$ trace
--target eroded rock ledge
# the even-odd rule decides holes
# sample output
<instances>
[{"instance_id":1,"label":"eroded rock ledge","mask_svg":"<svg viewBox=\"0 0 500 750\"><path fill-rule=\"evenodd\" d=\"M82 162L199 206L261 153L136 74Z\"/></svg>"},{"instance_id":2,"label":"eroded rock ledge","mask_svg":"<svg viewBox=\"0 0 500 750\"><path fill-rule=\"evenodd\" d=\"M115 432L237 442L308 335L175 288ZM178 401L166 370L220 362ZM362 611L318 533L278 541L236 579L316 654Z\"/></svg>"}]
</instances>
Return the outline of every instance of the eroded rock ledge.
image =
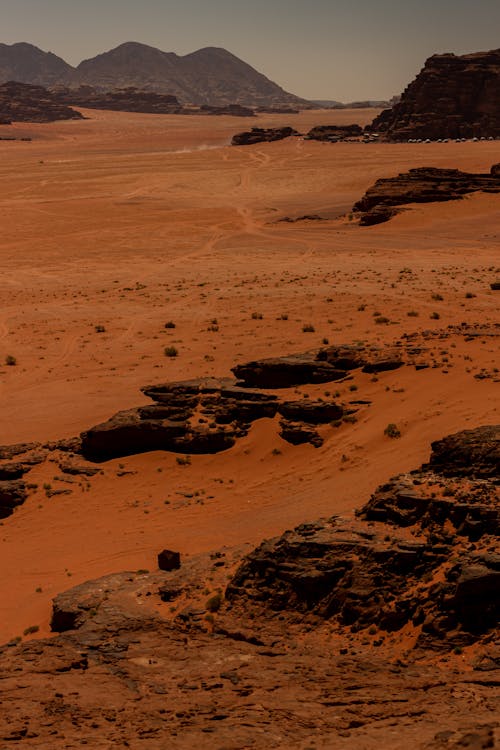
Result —
<instances>
[{"instance_id":1,"label":"eroded rock ledge","mask_svg":"<svg viewBox=\"0 0 500 750\"><path fill-rule=\"evenodd\" d=\"M52 625L56 637L0 647L1 686L8 699L0 716L0 739L14 746L67 748L84 738L94 746L105 741L117 746L242 747L260 749L319 745L340 750L413 747L423 750L495 747L500 728L497 715L500 659L498 638L500 557L498 547L500 425L491 425L449 436L433 444L430 462L414 472L396 477L377 490L355 519L336 517L302 525L252 551L226 549L182 559L179 570L120 572L76 586L54 598Z\"/></svg>"},{"instance_id":2,"label":"eroded rock ledge","mask_svg":"<svg viewBox=\"0 0 500 750\"><path fill-rule=\"evenodd\" d=\"M379 179L353 207L353 211L357 214L361 225L367 226L387 221L402 210L398 207L413 203L422 203L458 200L469 194L476 192L500 193L500 178L499 165L494 165L489 173L468 173L455 169L443 169L427 167L412 169L395 177Z\"/></svg>"},{"instance_id":3,"label":"eroded rock ledge","mask_svg":"<svg viewBox=\"0 0 500 750\"><path fill-rule=\"evenodd\" d=\"M245 612L287 612L292 618L312 614L355 632L368 628L389 632L409 628L415 631L417 645L434 647L470 645L480 639L491 640L497 630L500 613L500 551L498 541L500 534L500 424L458 433L433 444L430 462L411 474L399 476L379 488L359 512L357 520L336 517L302 525L277 539L266 541L246 558L227 588L226 598Z\"/></svg>"},{"instance_id":4,"label":"eroded rock ledge","mask_svg":"<svg viewBox=\"0 0 500 750\"><path fill-rule=\"evenodd\" d=\"M21 122L48 122L72 119L84 119L81 114L65 104L61 103L53 93L39 86L13 82L9 82L0 85L0 124L9 124L14 121Z\"/></svg>"}]
</instances>

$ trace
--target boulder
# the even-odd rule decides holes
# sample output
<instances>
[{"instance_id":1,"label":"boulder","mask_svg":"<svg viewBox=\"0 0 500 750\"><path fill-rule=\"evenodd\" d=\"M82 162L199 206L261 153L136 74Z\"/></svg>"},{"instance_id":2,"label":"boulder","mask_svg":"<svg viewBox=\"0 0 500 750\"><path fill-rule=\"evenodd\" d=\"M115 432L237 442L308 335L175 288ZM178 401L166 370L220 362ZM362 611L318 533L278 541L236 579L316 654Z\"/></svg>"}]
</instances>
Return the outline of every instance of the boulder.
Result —
<instances>
[{"instance_id":1,"label":"boulder","mask_svg":"<svg viewBox=\"0 0 500 750\"><path fill-rule=\"evenodd\" d=\"M166 571L170 571L179 569L181 565L180 553L170 550L165 549L158 554L158 566L160 570Z\"/></svg>"}]
</instances>

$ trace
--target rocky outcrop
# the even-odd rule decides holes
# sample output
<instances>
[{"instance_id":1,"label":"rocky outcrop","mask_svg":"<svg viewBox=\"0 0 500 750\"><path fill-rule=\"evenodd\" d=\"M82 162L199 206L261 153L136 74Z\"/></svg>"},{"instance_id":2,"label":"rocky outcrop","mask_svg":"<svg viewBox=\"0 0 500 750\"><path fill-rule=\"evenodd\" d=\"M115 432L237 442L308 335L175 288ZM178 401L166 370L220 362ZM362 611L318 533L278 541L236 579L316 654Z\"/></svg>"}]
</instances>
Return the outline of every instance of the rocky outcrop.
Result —
<instances>
[{"instance_id":1,"label":"rocky outcrop","mask_svg":"<svg viewBox=\"0 0 500 750\"><path fill-rule=\"evenodd\" d=\"M432 452L430 460L430 466L434 471L439 472L447 476L465 476L475 479L499 477L500 471L500 432L497 425L493 425L458 433L432 443Z\"/></svg>"},{"instance_id":2,"label":"rocky outcrop","mask_svg":"<svg viewBox=\"0 0 500 750\"><path fill-rule=\"evenodd\" d=\"M192 115L196 114L217 115L227 115L237 117L255 117L253 110L238 104L230 104L223 106L217 106L203 105L199 107L182 105L176 96L169 94L129 87L108 91L103 91L87 85L83 85L77 88L58 87L54 92L57 101L63 104L93 109L120 111L155 114L175 114Z\"/></svg>"},{"instance_id":3,"label":"rocky outcrop","mask_svg":"<svg viewBox=\"0 0 500 750\"><path fill-rule=\"evenodd\" d=\"M0 480L0 518L5 518L11 515L14 511L14 509L23 504L27 498L27 491L25 483L20 480Z\"/></svg>"},{"instance_id":4,"label":"rocky outcrop","mask_svg":"<svg viewBox=\"0 0 500 750\"><path fill-rule=\"evenodd\" d=\"M54 598L50 639L14 640L0 647L2 693L8 697L0 713L0 740L5 746L48 747L61 750L82 744L145 747L250 747L256 750L317 745L344 750L411 747L420 750L493 748L499 736L498 696L500 660L498 638L500 558L498 552L498 473L491 474L500 427L491 425L436 441L428 466L393 479L377 491L355 519L337 517L304 524L248 554L248 547L181 557L165 549L166 571L119 572L80 584ZM154 387L168 407L169 393L189 398L200 394L193 382ZM216 394L222 389L206 382L207 393ZM25 638L33 637L36 626L25 631ZM441 650L437 660L428 650ZM443 461L448 450L452 461Z\"/></svg>"},{"instance_id":5,"label":"rocky outcrop","mask_svg":"<svg viewBox=\"0 0 500 750\"><path fill-rule=\"evenodd\" d=\"M248 387L267 388L286 388L307 383L321 383L334 381L345 377L345 371L336 368L328 362L317 358L316 353L310 354L306 353L280 357L257 360L232 368L234 375Z\"/></svg>"},{"instance_id":6,"label":"rocky outcrop","mask_svg":"<svg viewBox=\"0 0 500 750\"><path fill-rule=\"evenodd\" d=\"M422 139L489 137L500 137L500 49L459 56L452 54L434 55L427 60L423 69L403 93L399 102L390 109L384 111L374 120L369 129L384 134L391 140L401 141L413 138Z\"/></svg>"},{"instance_id":7,"label":"rocky outcrop","mask_svg":"<svg viewBox=\"0 0 500 750\"><path fill-rule=\"evenodd\" d=\"M224 115L236 117L255 117L255 113L253 109L237 104L230 104L221 106L207 105L202 105L198 111L190 112L194 114L204 114L220 116Z\"/></svg>"},{"instance_id":8,"label":"rocky outcrop","mask_svg":"<svg viewBox=\"0 0 500 750\"><path fill-rule=\"evenodd\" d=\"M83 85L74 89L60 87L53 92L59 102L71 106L107 110L163 114L176 114L182 111L182 106L176 96L149 91L144 91L131 87L104 92L89 86Z\"/></svg>"},{"instance_id":9,"label":"rocky outcrop","mask_svg":"<svg viewBox=\"0 0 500 750\"><path fill-rule=\"evenodd\" d=\"M72 108L60 103L54 95L42 87L14 82L9 82L0 85L0 119L5 123L16 122L48 122L72 119L82 119L82 115Z\"/></svg>"},{"instance_id":10,"label":"rocky outcrop","mask_svg":"<svg viewBox=\"0 0 500 750\"><path fill-rule=\"evenodd\" d=\"M359 346L348 346L336 347L332 346L313 352L257 360L232 368L233 373L246 387L269 388L286 388L309 383L323 383L344 379L349 371L362 368L364 372L374 373L399 368L404 364L402 352L396 349Z\"/></svg>"},{"instance_id":11,"label":"rocky outcrop","mask_svg":"<svg viewBox=\"0 0 500 750\"><path fill-rule=\"evenodd\" d=\"M466 173L459 170L424 167L412 169L406 173L401 173L396 177L379 179L353 207L353 211L358 215L360 224L366 226L386 221L399 212L398 206L415 203L441 202L461 199L465 196L475 192L500 193L500 176L493 170L489 173Z\"/></svg>"},{"instance_id":12,"label":"rocky outcrop","mask_svg":"<svg viewBox=\"0 0 500 750\"><path fill-rule=\"evenodd\" d=\"M267 128L269 129L255 127L248 131L234 135L232 139L231 145L236 146L251 145L263 142L270 142L284 139L292 136L296 136L300 135L297 131L290 127L274 128Z\"/></svg>"},{"instance_id":13,"label":"rocky outcrop","mask_svg":"<svg viewBox=\"0 0 500 750\"><path fill-rule=\"evenodd\" d=\"M81 452L88 459L96 461L156 450L165 450L188 454L215 453L231 448L237 439L247 434L251 424L258 419L275 417L278 412L287 419L306 423L302 428L302 439L296 440L297 426L282 432L282 437L292 443L311 442L318 444L316 432L309 425L329 422L344 415L344 406L333 402L286 401L280 402L276 394L263 392L255 388L241 387L231 380L206 378L196 380L182 381L146 387L142 391L156 403L118 413L105 423L96 426L82 434Z\"/></svg>"},{"instance_id":14,"label":"rocky outcrop","mask_svg":"<svg viewBox=\"0 0 500 750\"><path fill-rule=\"evenodd\" d=\"M500 534L499 459L500 424L459 433L434 443L429 465L416 472L396 478L379 489L359 512L357 521L336 517L302 525L279 538L265 542L246 558L228 586L225 597L232 603L255 612L283 612L300 617L312 614L355 632L371 627L377 631L393 632L409 625L416 630L418 645L436 648L445 643L463 647L485 637L497 628L500 615L500 558L498 540Z\"/></svg>"},{"instance_id":15,"label":"rocky outcrop","mask_svg":"<svg viewBox=\"0 0 500 750\"><path fill-rule=\"evenodd\" d=\"M363 134L363 129L357 124L351 125L328 125L316 126L309 131L305 137L306 140L314 140L326 142L335 142L355 138L360 138Z\"/></svg>"}]
</instances>

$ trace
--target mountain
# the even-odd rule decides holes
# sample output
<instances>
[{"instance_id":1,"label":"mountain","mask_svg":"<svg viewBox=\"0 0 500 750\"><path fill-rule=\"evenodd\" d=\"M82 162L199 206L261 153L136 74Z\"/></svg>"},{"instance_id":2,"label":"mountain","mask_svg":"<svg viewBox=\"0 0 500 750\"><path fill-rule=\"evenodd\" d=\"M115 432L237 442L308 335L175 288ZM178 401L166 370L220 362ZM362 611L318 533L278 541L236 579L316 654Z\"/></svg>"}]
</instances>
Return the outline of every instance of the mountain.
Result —
<instances>
[{"instance_id":1,"label":"mountain","mask_svg":"<svg viewBox=\"0 0 500 750\"><path fill-rule=\"evenodd\" d=\"M184 103L224 106L230 104L238 104L250 106L309 106L308 102L285 91L281 87L223 48L208 47L183 56L161 50L135 42L127 42L109 51L81 62L75 69L51 53L46 53L28 44L0 45L0 82L13 80L50 86L59 85L74 87L89 85L101 91L107 91L131 86L143 90L171 94Z\"/></svg>"},{"instance_id":2,"label":"mountain","mask_svg":"<svg viewBox=\"0 0 500 750\"><path fill-rule=\"evenodd\" d=\"M160 91L172 94L182 101L199 105L206 104L223 105L233 103L257 106L307 103L286 91L231 53L221 48L208 47L184 56L169 53L135 42L127 42L110 51L83 62L77 67L73 80L79 84L85 83L101 89L118 88L125 86L134 86L140 89Z\"/></svg>"},{"instance_id":3,"label":"mountain","mask_svg":"<svg viewBox=\"0 0 500 750\"><path fill-rule=\"evenodd\" d=\"M427 60L423 69L403 93L399 102L376 118L370 128L385 134L392 140L406 140L410 138L435 139L441 138L500 137L500 49L458 56L451 54L434 55Z\"/></svg>"},{"instance_id":4,"label":"mountain","mask_svg":"<svg viewBox=\"0 0 500 750\"><path fill-rule=\"evenodd\" d=\"M65 82L73 73L73 68L62 59L50 52L45 52L28 43L19 43L8 45L0 43L0 83L12 81L37 85L50 86Z\"/></svg>"}]
</instances>

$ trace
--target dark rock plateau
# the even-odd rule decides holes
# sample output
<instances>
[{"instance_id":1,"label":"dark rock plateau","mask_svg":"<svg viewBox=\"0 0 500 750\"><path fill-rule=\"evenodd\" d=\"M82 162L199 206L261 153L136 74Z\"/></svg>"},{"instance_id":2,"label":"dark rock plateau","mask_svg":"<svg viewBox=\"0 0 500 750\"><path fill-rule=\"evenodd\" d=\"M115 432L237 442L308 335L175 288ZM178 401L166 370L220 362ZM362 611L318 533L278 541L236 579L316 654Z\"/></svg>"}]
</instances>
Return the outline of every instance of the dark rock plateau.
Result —
<instances>
[{"instance_id":1,"label":"dark rock plateau","mask_svg":"<svg viewBox=\"0 0 500 750\"><path fill-rule=\"evenodd\" d=\"M103 91L87 85L82 85L77 88L69 88L59 87L54 90L54 95L60 103L84 108L157 114L176 114L191 115L195 114L218 115L228 115L238 117L254 117L255 115L252 109L236 104L228 104L224 106L215 106L203 105L199 107L191 106L187 107L180 103L177 97L172 95L148 90L140 90L134 87L130 87L109 91Z\"/></svg>"},{"instance_id":2,"label":"dark rock plateau","mask_svg":"<svg viewBox=\"0 0 500 750\"><path fill-rule=\"evenodd\" d=\"M0 124L9 124L13 122L50 122L59 120L82 119L82 115L74 109L59 102L54 94L39 86L30 85L11 81L0 85Z\"/></svg>"},{"instance_id":3,"label":"dark rock plateau","mask_svg":"<svg viewBox=\"0 0 500 750\"><path fill-rule=\"evenodd\" d=\"M363 129L357 124L351 125L329 125L316 126L309 131L305 137L306 140L314 140L328 142L334 142L344 140L350 138L357 138L363 135Z\"/></svg>"},{"instance_id":4,"label":"dark rock plateau","mask_svg":"<svg viewBox=\"0 0 500 750\"><path fill-rule=\"evenodd\" d=\"M385 134L388 139L398 141L414 138L429 139L451 138L500 137L500 49L459 56L448 54L434 55L427 60L423 69L403 93L399 102L390 109L384 110L367 129Z\"/></svg>"},{"instance_id":5,"label":"dark rock plateau","mask_svg":"<svg viewBox=\"0 0 500 750\"><path fill-rule=\"evenodd\" d=\"M233 136L231 144L234 146L251 145L263 142L270 142L284 139L293 136L297 136L300 134L291 127L273 128L268 129L255 127L248 131L237 134Z\"/></svg>"},{"instance_id":6,"label":"dark rock plateau","mask_svg":"<svg viewBox=\"0 0 500 750\"><path fill-rule=\"evenodd\" d=\"M361 225L367 226L387 221L400 211L398 207L406 204L449 201L461 199L468 194L476 192L500 193L500 177L494 165L489 173L468 173L453 169L441 169L428 167L411 169L408 173L400 173L397 177L379 179L353 207L353 211L359 215Z\"/></svg>"}]
</instances>

